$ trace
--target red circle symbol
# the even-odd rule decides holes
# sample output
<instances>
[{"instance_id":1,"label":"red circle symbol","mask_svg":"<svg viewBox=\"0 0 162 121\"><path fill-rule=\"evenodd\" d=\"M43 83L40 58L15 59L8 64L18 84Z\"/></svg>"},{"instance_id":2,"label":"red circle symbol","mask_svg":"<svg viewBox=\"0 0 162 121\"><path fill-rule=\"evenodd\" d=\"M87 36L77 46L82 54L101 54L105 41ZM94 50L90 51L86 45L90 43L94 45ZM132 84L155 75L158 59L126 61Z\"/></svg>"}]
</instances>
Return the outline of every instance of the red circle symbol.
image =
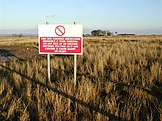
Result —
<instances>
[{"instance_id":1,"label":"red circle symbol","mask_svg":"<svg viewBox=\"0 0 162 121\"><path fill-rule=\"evenodd\" d=\"M63 36L65 34L65 30L64 26L60 25L55 28L55 33L59 36Z\"/></svg>"}]
</instances>

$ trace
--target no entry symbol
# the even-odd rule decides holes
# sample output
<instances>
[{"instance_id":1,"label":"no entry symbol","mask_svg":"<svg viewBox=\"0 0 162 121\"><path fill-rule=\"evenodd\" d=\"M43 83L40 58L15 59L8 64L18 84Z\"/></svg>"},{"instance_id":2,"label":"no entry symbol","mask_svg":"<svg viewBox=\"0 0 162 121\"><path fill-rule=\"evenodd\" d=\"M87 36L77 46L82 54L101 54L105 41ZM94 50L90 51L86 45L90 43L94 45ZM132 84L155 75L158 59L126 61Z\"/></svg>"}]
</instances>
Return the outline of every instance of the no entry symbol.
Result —
<instances>
[{"instance_id":1,"label":"no entry symbol","mask_svg":"<svg viewBox=\"0 0 162 121\"><path fill-rule=\"evenodd\" d=\"M59 36L63 36L65 34L65 30L64 26L60 25L55 28L55 33Z\"/></svg>"}]
</instances>

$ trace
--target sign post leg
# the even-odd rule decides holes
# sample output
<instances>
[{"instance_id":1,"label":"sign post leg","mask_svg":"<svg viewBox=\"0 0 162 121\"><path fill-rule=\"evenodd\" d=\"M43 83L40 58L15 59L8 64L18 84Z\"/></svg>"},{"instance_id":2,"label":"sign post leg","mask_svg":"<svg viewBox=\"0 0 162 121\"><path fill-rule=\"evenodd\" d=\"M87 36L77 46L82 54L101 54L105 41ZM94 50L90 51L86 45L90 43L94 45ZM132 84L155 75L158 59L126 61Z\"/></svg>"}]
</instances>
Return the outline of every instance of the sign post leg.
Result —
<instances>
[{"instance_id":1,"label":"sign post leg","mask_svg":"<svg viewBox=\"0 0 162 121\"><path fill-rule=\"evenodd\" d=\"M76 64L77 56L78 55L74 54L74 86L76 86L76 78L77 74L76 76L77 68L77 64L76 66L77 62Z\"/></svg>"},{"instance_id":2,"label":"sign post leg","mask_svg":"<svg viewBox=\"0 0 162 121\"><path fill-rule=\"evenodd\" d=\"M47 54L47 58L48 66L47 68L48 72L48 82L51 83L50 74L50 54Z\"/></svg>"}]
</instances>

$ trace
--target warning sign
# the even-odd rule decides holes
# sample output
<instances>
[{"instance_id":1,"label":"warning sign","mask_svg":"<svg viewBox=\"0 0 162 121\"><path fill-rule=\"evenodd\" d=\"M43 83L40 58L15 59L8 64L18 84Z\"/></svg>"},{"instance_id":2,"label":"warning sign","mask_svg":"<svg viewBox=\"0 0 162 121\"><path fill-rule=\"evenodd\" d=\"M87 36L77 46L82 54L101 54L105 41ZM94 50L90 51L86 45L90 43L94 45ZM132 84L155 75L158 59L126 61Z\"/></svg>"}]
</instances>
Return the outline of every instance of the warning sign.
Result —
<instances>
[{"instance_id":1,"label":"warning sign","mask_svg":"<svg viewBox=\"0 0 162 121\"><path fill-rule=\"evenodd\" d=\"M57 54L62 53L62 54L65 53L81 53L81 44L82 38L80 37L41 37L40 40L40 52L55 53Z\"/></svg>"},{"instance_id":2,"label":"warning sign","mask_svg":"<svg viewBox=\"0 0 162 121\"><path fill-rule=\"evenodd\" d=\"M83 33L83 29L82 25L39 25L38 28L38 32L39 38L38 36L39 46L39 54L82 54L83 52L83 39L82 35Z\"/></svg>"}]
</instances>

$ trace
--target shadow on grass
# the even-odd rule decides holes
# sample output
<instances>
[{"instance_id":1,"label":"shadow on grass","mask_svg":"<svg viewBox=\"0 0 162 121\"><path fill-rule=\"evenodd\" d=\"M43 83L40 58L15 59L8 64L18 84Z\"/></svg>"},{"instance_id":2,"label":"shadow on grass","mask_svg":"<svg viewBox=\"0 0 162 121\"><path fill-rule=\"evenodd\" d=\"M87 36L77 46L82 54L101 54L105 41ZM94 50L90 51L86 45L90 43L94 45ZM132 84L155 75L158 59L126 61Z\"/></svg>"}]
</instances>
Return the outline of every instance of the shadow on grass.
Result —
<instances>
[{"instance_id":1,"label":"shadow on grass","mask_svg":"<svg viewBox=\"0 0 162 121\"><path fill-rule=\"evenodd\" d=\"M77 73L77 80L81 80L82 77L88 78L90 80L94 83L98 81L103 81L108 80L108 81L113 83L114 84L115 84L118 89L118 91L122 90L124 87L136 89L140 89L145 92L146 92L156 98L159 102L162 101L162 82L159 81L161 80L154 81L154 85L148 89L147 87L143 87L142 85L134 84L128 84L121 81L122 82L119 82L111 81L109 73L108 75L107 73L106 77L97 77L93 75L89 74L91 73L87 73L81 74L83 73ZM52 82L56 82L58 79L57 77L63 76L65 75L69 75L67 76L71 77L75 76L73 74L73 70L69 70L57 69L53 68L52 71L53 69L53 73L51 75ZM55 76L56 73L57 76ZM104 84L103 87L105 86Z\"/></svg>"},{"instance_id":2,"label":"shadow on grass","mask_svg":"<svg viewBox=\"0 0 162 121\"><path fill-rule=\"evenodd\" d=\"M14 58L18 60L20 60L22 59L18 57L12 53L7 50L3 49L0 49L0 56L5 58L2 60L5 61L10 61L14 59ZM1 60L0 59L0 61L1 61Z\"/></svg>"},{"instance_id":3,"label":"shadow on grass","mask_svg":"<svg viewBox=\"0 0 162 121\"><path fill-rule=\"evenodd\" d=\"M156 80L152 81L155 82L148 88L141 85L133 84L127 84L126 82L122 82L122 80L117 82L113 81L111 81L110 77L109 79L109 75L107 75L103 77L97 77L88 73L80 74L82 73L77 73L78 76L77 77L78 79L76 80L83 80L80 78L84 77L87 78L94 83L98 82L99 81L106 81L106 80L114 84L116 88L115 89L119 94L122 98L120 101L123 100L123 101L127 100L130 95L129 94L125 89L126 88L133 91L134 89L138 89L144 91L142 92L146 92L149 96L150 95L154 98L148 102L150 106L150 107L143 106L143 103L140 111L140 119L141 121L147 119L147 117L151 111L153 114L153 119L158 120L160 120L160 112L158 108L156 108L160 106L162 102L162 82L160 80ZM53 78L55 73L59 75L57 77L61 76L62 73L69 76L69 75L72 76L73 72L72 70L70 71L58 69L54 69ZM101 83L103 88L103 90L101 90L100 95L101 100L105 100L105 98L110 96L110 93L107 93L104 88L105 84L104 86L105 83ZM125 104L119 102L120 108L119 108L122 112L122 108L123 110ZM55 77L54 80L55 81L59 80Z\"/></svg>"},{"instance_id":4,"label":"shadow on grass","mask_svg":"<svg viewBox=\"0 0 162 121\"><path fill-rule=\"evenodd\" d=\"M126 121L127 120L120 117L116 116L115 115L110 113L111 112L108 112L103 109L101 109L88 103L76 98L76 97L70 95L60 90L56 89L49 85L47 85L31 78L23 74L22 73L15 70L9 68L3 65L0 65L2 67L8 71L12 73L15 73L28 80L32 82L41 86L42 87L52 91L55 93L56 93L68 99L69 99L75 103L76 103L85 107L92 111L95 111L97 113L103 114L102 115L110 118L110 120L113 120L118 121L118 120L122 121ZM36 120L38 118L37 116ZM14 84L13 85L14 87Z\"/></svg>"},{"instance_id":5,"label":"shadow on grass","mask_svg":"<svg viewBox=\"0 0 162 121\"><path fill-rule=\"evenodd\" d=\"M77 73L77 77L78 79L76 80L81 80L81 79L83 76L90 79L91 81L95 83L95 82L100 81L109 80L107 81L111 82L116 85L119 89L119 90L125 87L132 88L136 89L134 88L141 89L143 91L144 91L153 96L160 102L162 99L162 82L159 81L161 80L158 80L154 81L154 85L149 89L140 85L131 84L127 84L123 82L120 82L110 81L110 75L106 75L106 77L100 78L102 77L97 77L93 75L89 74L91 73L87 73L81 74L83 73ZM65 73L65 75L72 76L73 76L73 70L69 70L55 69L53 67L53 71L52 78L51 78L54 82L58 80L55 76L55 75L57 72L59 76L58 77L62 75L62 73Z\"/></svg>"}]
</instances>

